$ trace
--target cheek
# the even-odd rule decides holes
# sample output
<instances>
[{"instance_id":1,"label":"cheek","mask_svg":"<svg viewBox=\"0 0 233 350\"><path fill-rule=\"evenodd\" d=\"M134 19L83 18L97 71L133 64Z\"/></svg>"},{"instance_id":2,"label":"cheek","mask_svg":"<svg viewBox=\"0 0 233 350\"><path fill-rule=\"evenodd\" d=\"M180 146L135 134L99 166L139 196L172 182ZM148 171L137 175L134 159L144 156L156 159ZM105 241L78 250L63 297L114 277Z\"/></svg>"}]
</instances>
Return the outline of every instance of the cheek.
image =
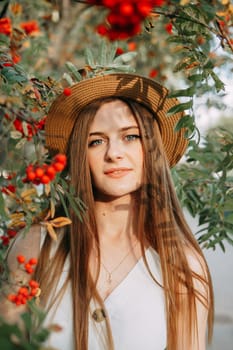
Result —
<instances>
[{"instance_id":1,"label":"cheek","mask_svg":"<svg viewBox=\"0 0 233 350\"><path fill-rule=\"evenodd\" d=\"M87 162L89 166L91 173L94 171L96 163L96 156L94 152L88 152L87 155Z\"/></svg>"},{"instance_id":2,"label":"cheek","mask_svg":"<svg viewBox=\"0 0 233 350\"><path fill-rule=\"evenodd\" d=\"M89 156L88 158L88 162L91 178L91 180L93 184L94 186L96 181L99 177L101 172L99 165L99 161L98 163L97 157L91 156Z\"/></svg>"}]
</instances>

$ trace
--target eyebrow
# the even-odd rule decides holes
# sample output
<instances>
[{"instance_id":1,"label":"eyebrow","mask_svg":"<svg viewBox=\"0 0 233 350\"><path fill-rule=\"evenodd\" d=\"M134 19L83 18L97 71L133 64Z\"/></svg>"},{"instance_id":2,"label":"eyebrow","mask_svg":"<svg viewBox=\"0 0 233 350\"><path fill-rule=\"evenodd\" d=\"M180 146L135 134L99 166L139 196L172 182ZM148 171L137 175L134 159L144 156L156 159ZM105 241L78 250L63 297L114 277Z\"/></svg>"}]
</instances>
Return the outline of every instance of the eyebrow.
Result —
<instances>
[{"instance_id":1,"label":"eyebrow","mask_svg":"<svg viewBox=\"0 0 233 350\"><path fill-rule=\"evenodd\" d=\"M130 126L121 128L117 131L122 132L127 131L132 129L136 129L139 130L139 128L136 124L135 126ZM89 134L89 138L90 136L99 135L105 135L105 133L100 131L95 131L97 132L93 132Z\"/></svg>"}]
</instances>

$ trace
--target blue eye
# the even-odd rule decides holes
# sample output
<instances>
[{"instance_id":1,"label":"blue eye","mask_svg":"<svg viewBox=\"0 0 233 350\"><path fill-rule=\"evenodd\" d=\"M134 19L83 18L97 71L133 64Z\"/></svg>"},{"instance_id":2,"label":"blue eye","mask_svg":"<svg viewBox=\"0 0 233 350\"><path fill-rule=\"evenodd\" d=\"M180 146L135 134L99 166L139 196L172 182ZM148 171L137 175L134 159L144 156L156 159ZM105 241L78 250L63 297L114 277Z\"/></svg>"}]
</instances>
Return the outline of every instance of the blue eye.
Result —
<instances>
[{"instance_id":1,"label":"blue eye","mask_svg":"<svg viewBox=\"0 0 233 350\"><path fill-rule=\"evenodd\" d=\"M90 147L99 145L103 143L104 141L101 139L97 139L95 140L91 140L93 141L89 142L88 146Z\"/></svg>"},{"instance_id":2,"label":"blue eye","mask_svg":"<svg viewBox=\"0 0 233 350\"><path fill-rule=\"evenodd\" d=\"M127 142L128 141L133 141L141 138L140 135L136 134L129 134L131 135L126 135Z\"/></svg>"}]
</instances>

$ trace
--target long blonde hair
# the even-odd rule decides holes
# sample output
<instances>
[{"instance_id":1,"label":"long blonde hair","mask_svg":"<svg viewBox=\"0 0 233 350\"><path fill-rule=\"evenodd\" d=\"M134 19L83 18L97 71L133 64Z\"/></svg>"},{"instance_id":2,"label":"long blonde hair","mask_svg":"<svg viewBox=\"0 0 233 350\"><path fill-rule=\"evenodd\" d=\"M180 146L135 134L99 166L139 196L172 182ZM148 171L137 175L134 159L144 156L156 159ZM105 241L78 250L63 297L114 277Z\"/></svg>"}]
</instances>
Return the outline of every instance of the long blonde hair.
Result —
<instances>
[{"instance_id":1,"label":"long blonde hair","mask_svg":"<svg viewBox=\"0 0 233 350\"><path fill-rule=\"evenodd\" d=\"M209 338L211 337L213 317L213 295L210 275L201 250L185 220L177 198L171 177L168 163L166 158L156 117L150 111L140 104L130 100L120 98L128 105L136 119L141 132L144 155L144 172L143 185L137 194L138 208L137 216L138 222L136 234L141 244L144 260L146 264L145 247L147 243L157 251L160 257L167 316L167 350L178 350L179 321L187 305L183 301L183 292L185 291L189 305L187 319L184 326L191 343L197 329L196 300L201 300L209 310L208 322L209 330ZM74 332L76 350L88 350L88 325L90 301L94 298L99 302L101 307L104 308L104 304L97 292L96 287L98 276L93 282L89 270L89 258L93 247L99 247L99 242L94 210L95 204L89 167L87 160L87 142L90 126L100 106L116 98L108 98L95 101L80 112L73 130L69 151L69 166L70 180L77 193L88 207L81 222L71 208L70 213L72 223L63 235L55 254L48 264L48 259L52 245L51 239L47 236L42 249L36 273L36 277L40 282L42 293L41 297L46 305L56 287L65 261L68 255L70 260L69 276L64 287L70 282L72 287ZM203 274L199 276L191 270L187 259L186 248L191 249L204 263ZM197 278L208 291L208 299L198 294L194 287L193 278ZM114 349L110 324L106 318L108 350ZM100 251L99 253L98 272L100 268Z\"/></svg>"}]
</instances>

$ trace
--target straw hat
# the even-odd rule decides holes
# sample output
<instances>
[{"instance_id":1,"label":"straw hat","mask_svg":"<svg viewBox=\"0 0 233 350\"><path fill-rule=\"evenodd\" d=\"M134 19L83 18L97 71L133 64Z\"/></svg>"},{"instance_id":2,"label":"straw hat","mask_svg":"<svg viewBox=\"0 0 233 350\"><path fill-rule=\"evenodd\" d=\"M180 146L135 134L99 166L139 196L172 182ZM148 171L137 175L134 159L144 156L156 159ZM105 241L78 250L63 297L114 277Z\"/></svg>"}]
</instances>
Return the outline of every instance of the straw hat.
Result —
<instances>
[{"instance_id":1,"label":"straw hat","mask_svg":"<svg viewBox=\"0 0 233 350\"><path fill-rule=\"evenodd\" d=\"M71 93L68 97L62 94L53 102L48 114L45 127L46 139L47 146L51 151L56 152L66 153L68 144L75 121L79 113L84 107L95 99L113 96L118 97L124 97L132 99L144 105L153 112L160 127L162 139L169 163L171 167L175 165L182 156L187 146L188 142L184 137L184 128L177 132L174 131L174 127L184 114L180 112L170 116L166 115L167 111L172 107L178 104L177 100L173 98L167 98L168 90L151 79L134 74L120 73L114 73L87 79L77 83L70 88Z\"/></svg>"}]
</instances>

